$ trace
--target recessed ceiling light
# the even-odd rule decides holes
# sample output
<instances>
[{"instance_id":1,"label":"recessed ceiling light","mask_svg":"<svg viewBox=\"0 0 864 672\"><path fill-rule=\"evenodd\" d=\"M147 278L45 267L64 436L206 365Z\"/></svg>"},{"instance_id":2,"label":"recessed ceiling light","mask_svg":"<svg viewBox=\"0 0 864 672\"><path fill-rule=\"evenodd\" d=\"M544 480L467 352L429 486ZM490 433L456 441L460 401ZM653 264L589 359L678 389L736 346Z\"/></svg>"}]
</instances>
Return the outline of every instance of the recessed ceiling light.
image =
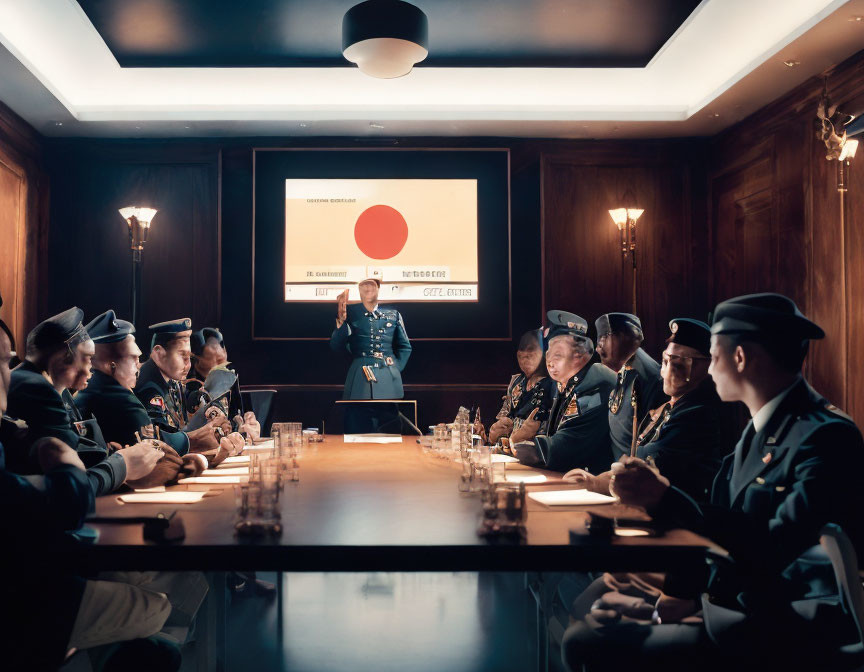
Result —
<instances>
[{"instance_id":1,"label":"recessed ceiling light","mask_svg":"<svg viewBox=\"0 0 864 672\"><path fill-rule=\"evenodd\" d=\"M786 60L782 63L786 66L790 68L796 67L796 66L800 65L800 61L794 60Z\"/></svg>"},{"instance_id":2,"label":"recessed ceiling light","mask_svg":"<svg viewBox=\"0 0 864 672\"><path fill-rule=\"evenodd\" d=\"M304 122L300 122L299 125L300 128L305 128L309 125L308 124Z\"/></svg>"},{"instance_id":3,"label":"recessed ceiling light","mask_svg":"<svg viewBox=\"0 0 864 672\"><path fill-rule=\"evenodd\" d=\"M191 128L190 126L184 126L184 129L188 129L187 130Z\"/></svg>"},{"instance_id":4,"label":"recessed ceiling light","mask_svg":"<svg viewBox=\"0 0 864 672\"><path fill-rule=\"evenodd\" d=\"M63 122L59 121L55 121L54 124L55 126L59 127L63 125Z\"/></svg>"},{"instance_id":5,"label":"recessed ceiling light","mask_svg":"<svg viewBox=\"0 0 864 672\"><path fill-rule=\"evenodd\" d=\"M374 122L370 122L369 127L375 129L384 129L384 126L380 124Z\"/></svg>"}]
</instances>

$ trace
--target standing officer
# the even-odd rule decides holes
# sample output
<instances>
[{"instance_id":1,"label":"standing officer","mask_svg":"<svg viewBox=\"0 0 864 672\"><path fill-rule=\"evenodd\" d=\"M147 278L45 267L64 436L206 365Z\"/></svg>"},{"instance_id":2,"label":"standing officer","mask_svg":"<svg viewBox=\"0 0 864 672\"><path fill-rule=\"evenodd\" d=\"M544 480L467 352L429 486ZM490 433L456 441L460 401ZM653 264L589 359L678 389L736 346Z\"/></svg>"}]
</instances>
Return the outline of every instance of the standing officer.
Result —
<instances>
[{"instance_id":1,"label":"standing officer","mask_svg":"<svg viewBox=\"0 0 864 672\"><path fill-rule=\"evenodd\" d=\"M401 376L412 350L401 314L395 309L380 308L378 304L380 281L376 278L368 278L357 284L362 303L347 305L347 290L337 299L338 305L336 328L330 337L330 347L337 352L348 352L353 358L346 378L343 399L402 399L404 395Z\"/></svg>"},{"instance_id":2,"label":"standing officer","mask_svg":"<svg viewBox=\"0 0 864 672\"><path fill-rule=\"evenodd\" d=\"M855 424L810 387L800 372L811 340L825 337L821 328L802 315L795 304L785 296L767 293L742 296L718 304L712 327L710 372L721 400L744 402L752 417L733 453L725 458L714 482L710 504L701 507L638 459L623 457L624 468L614 476L614 488L623 504L643 507L655 519L702 534L728 550L734 562L729 569L716 565L709 580L704 562L666 577L663 593L654 606L654 625L629 621L618 625L612 609L593 611L569 629L562 645L564 658L570 670L595 663L611 669L625 669L634 663L641 669L691 669L694 656L725 669L732 662L749 664L746 669L832 669L831 656L856 631L847 610L840 606L831 565L803 561L801 555L818 542L823 525L837 523L847 533L861 558L864 550L864 495L856 465L864 455L864 440ZM819 602L797 602L821 586L832 586L833 597ZM702 607L704 620L691 624L684 620Z\"/></svg>"},{"instance_id":3,"label":"standing officer","mask_svg":"<svg viewBox=\"0 0 864 672\"><path fill-rule=\"evenodd\" d=\"M549 374L557 383L558 394L551 411L547 434L535 436L532 442L513 443L513 450L522 463L540 465L553 471L567 471L577 467L584 467L597 473L606 469L611 461L608 418L605 403L615 383L615 375L600 363L590 363L594 350L592 341L586 336L588 324L582 317L575 316L574 327L566 332L560 332L550 340L546 356L546 363Z\"/></svg>"},{"instance_id":4,"label":"standing officer","mask_svg":"<svg viewBox=\"0 0 864 672\"><path fill-rule=\"evenodd\" d=\"M609 313L600 316L595 323L597 331L597 349L601 362L617 374L617 381L608 401L609 425L613 456L616 460L624 455L630 455L633 448L635 431L648 413L666 401L660 386L660 365L640 347L644 339L641 322L637 316L626 313Z\"/></svg>"}]
</instances>

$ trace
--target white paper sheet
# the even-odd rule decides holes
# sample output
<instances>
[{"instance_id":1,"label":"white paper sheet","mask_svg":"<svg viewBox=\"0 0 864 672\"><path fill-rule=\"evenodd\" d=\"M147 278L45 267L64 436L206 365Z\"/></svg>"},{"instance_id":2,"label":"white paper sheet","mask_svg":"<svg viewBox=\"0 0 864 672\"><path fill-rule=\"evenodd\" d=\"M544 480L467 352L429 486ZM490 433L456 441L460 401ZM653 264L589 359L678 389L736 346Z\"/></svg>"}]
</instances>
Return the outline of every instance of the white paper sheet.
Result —
<instances>
[{"instance_id":1,"label":"white paper sheet","mask_svg":"<svg viewBox=\"0 0 864 672\"><path fill-rule=\"evenodd\" d=\"M226 458L221 464L216 467L218 469L225 468L227 464L228 466L241 464L248 464L251 459L249 455L239 455L237 456L231 456Z\"/></svg>"},{"instance_id":2,"label":"white paper sheet","mask_svg":"<svg viewBox=\"0 0 864 672\"><path fill-rule=\"evenodd\" d=\"M134 489L134 492L141 493L158 493L167 491L164 485L162 486L157 486L150 488L146 488Z\"/></svg>"},{"instance_id":3,"label":"white paper sheet","mask_svg":"<svg viewBox=\"0 0 864 672\"><path fill-rule=\"evenodd\" d=\"M573 490L557 490L528 493L528 497L533 499L538 502L547 506L564 506L609 504L618 502L617 498L584 490L575 489Z\"/></svg>"},{"instance_id":4,"label":"white paper sheet","mask_svg":"<svg viewBox=\"0 0 864 672\"><path fill-rule=\"evenodd\" d=\"M518 459L512 456L501 454L491 454L491 463L513 463L518 462Z\"/></svg>"},{"instance_id":5,"label":"white paper sheet","mask_svg":"<svg viewBox=\"0 0 864 672\"><path fill-rule=\"evenodd\" d=\"M525 482L526 484L546 482L547 478L544 474L539 474L528 471L520 472L522 471L512 471L507 473L506 474L506 481L514 483Z\"/></svg>"},{"instance_id":6,"label":"white paper sheet","mask_svg":"<svg viewBox=\"0 0 864 672\"><path fill-rule=\"evenodd\" d=\"M249 471L249 466L232 467L230 464L228 468L221 468L220 464L216 469L210 469L206 470L200 474L200 477L209 478L213 478L227 476L237 476L248 475Z\"/></svg>"},{"instance_id":7,"label":"white paper sheet","mask_svg":"<svg viewBox=\"0 0 864 672\"><path fill-rule=\"evenodd\" d=\"M402 435L370 434L344 434L344 443L362 443L385 444L393 444L402 443Z\"/></svg>"},{"instance_id":8,"label":"white paper sheet","mask_svg":"<svg viewBox=\"0 0 864 672\"><path fill-rule=\"evenodd\" d=\"M196 492L192 491L174 490L176 491L157 493L149 493L139 492L121 495L117 498L122 502L127 503L147 503L170 504L193 503L200 501L206 493L202 491Z\"/></svg>"},{"instance_id":9,"label":"white paper sheet","mask_svg":"<svg viewBox=\"0 0 864 672\"><path fill-rule=\"evenodd\" d=\"M203 477L192 477L178 480L178 484L182 484L186 485L191 484L202 484L206 485L227 484L238 484L242 481L240 476L225 476Z\"/></svg>"}]
</instances>

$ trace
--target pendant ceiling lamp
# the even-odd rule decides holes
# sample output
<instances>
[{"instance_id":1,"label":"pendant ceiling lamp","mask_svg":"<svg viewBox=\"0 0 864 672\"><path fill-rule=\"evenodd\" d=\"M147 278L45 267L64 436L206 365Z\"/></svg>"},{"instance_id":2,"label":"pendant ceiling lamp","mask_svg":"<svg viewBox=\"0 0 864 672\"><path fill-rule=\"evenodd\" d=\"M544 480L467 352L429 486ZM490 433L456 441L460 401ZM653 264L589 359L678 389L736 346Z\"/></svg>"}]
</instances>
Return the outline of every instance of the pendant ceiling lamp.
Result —
<instances>
[{"instance_id":1,"label":"pendant ceiling lamp","mask_svg":"<svg viewBox=\"0 0 864 672\"><path fill-rule=\"evenodd\" d=\"M401 0L368 0L351 8L344 16L342 26L342 43L343 55L347 60L357 64L361 72L373 77L387 79L400 77L410 73L414 65L428 56L428 21L425 13L415 6Z\"/></svg>"}]
</instances>

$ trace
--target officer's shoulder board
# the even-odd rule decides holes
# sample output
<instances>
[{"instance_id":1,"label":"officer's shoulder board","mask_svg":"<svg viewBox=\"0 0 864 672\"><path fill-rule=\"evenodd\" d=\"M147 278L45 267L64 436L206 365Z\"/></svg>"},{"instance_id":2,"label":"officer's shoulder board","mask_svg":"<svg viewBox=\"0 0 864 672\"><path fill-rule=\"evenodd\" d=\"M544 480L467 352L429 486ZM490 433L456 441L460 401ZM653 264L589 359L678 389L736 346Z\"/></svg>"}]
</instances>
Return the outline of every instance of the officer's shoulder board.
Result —
<instances>
[{"instance_id":1,"label":"officer's shoulder board","mask_svg":"<svg viewBox=\"0 0 864 672\"><path fill-rule=\"evenodd\" d=\"M852 418L843 411L834 405L829 402L825 404L824 409L829 415L844 419L853 422Z\"/></svg>"}]
</instances>

